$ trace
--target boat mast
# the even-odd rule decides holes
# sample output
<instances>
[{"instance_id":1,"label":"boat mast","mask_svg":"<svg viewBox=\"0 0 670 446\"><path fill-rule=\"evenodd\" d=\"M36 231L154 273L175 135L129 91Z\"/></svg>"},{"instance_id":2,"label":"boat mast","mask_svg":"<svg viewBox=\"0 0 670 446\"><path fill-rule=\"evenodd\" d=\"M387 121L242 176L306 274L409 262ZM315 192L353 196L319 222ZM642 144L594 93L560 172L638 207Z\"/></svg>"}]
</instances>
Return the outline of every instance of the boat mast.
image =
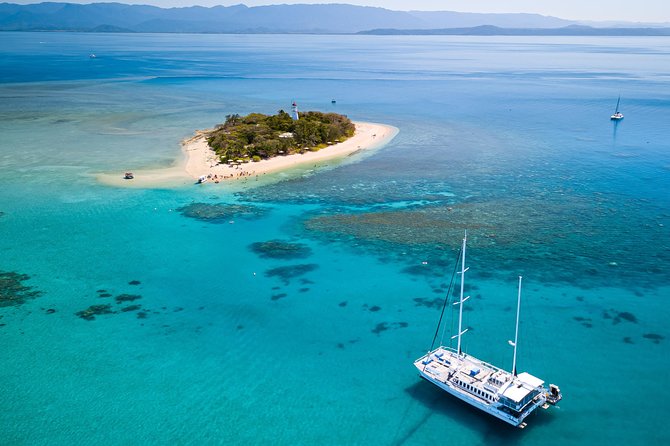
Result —
<instances>
[{"instance_id":1,"label":"boat mast","mask_svg":"<svg viewBox=\"0 0 670 446\"><path fill-rule=\"evenodd\" d=\"M457 354L460 355L462 351L461 346L461 337L468 329L462 330L462 324L463 304L470 296L464 298L464 283L465 273L469 268L465 268L465 258L467 235L467 230L464 236L462 248L461 270L460 297L458 302L454 303L454 305L459 305L459 313L458 334L451 338L458 337L457 350Z\"/></svg>"},{"instance_id":2,"label":"boat mast","mask_svg":"<svg viewBox=\"0 0 670 446\"><path fill-rule=\"evenodd\" d=\"M518 297L517 307L516 322L515 337L514 342L510 341L508 342L514 347L513 362L512 372L514 376L517 376L516 362L517 356L517 348L518 336L519 324L520 306L521 292L522 276L519 276Z\"/></svg>"}]
</instances>

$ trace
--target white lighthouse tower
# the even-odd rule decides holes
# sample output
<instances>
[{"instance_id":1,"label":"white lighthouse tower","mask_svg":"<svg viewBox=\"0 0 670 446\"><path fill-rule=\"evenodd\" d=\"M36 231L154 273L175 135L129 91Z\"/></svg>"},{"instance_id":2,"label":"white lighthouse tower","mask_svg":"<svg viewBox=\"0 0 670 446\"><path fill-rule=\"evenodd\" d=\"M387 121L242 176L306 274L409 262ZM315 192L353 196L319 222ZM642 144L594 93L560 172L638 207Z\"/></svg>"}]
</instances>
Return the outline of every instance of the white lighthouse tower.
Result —
<instances>
[{"instance_id":1,"label":"white lighthouse tower","mask_svg":"<svg viewBox=\"0 0 670 446\"><path fill-rule=\"evenodd\" d=\"M291 115L294 121L299 119L298 107L296 102L294 100L292 103L291 111Z\"/></svg>"}]
</instances>

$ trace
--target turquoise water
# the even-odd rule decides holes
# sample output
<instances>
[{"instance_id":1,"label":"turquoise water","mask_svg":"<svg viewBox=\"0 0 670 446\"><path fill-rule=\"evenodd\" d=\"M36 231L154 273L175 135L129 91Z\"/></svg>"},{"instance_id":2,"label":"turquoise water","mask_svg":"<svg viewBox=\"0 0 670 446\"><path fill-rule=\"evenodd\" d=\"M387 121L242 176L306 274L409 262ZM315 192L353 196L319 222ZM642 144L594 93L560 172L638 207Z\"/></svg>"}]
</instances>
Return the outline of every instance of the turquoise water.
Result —
<instances>
[{"instance_id":1,"label":"turquoise water","mask_svg":"<svg viewBox=\"0 0 670 446\"><path fill-rule=\"evenodd\" d=\"M663 38L591 38L143 35L49 33L0 33L0 272L26 274L0 276L3 296L26 297L0 309L1 443L6 444L436 444L661 444L670 442L665 426L669 337L670 215L669 85L670 41ZM357 120L387 123L401 129L394 141L373 154L313 172L304 172L263 188L195 186L171 190L118 189L97 184L95 173L169 165L179 154L179 141L197 129L211 127L231 113L274 112L296 99L302 109L334 110ZM411 362L429 348L462 235L469 232L470 295L465 350L510 369L517 274L524 276L519 368L561 386L565 397L559 408L533 415L525 431L514 430L449 398L419 379ZM616 125L609 120L619 94L625 119ZM106 305L94 319L80 317L91 305Z\"/></svg>"}]
</instances>

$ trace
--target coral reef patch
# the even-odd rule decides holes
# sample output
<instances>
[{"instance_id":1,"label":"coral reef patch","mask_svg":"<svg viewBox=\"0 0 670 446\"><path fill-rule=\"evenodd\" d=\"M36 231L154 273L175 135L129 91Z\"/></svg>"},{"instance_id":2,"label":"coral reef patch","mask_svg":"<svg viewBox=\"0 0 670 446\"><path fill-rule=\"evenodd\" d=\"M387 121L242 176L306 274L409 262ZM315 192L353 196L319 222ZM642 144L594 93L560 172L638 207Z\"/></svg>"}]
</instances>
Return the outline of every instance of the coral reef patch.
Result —
<instances>
[{"instance_id":1,"label":"coral reef patch","mask_svg":"<svg viewBox=\"0 0 670 446\"><path fill-rule=\"evenodd\" d=\"M482 277L486 273L506 281L510 270L522 275L531 274L540 283L568 284L588 289L601 285L604 281L638 293L642 290L655 288L658 284L670 282L670 269L658 267L670 259L666 243L649 244L649 252L640 259L629 235L638 229L649 240L668 240L662 224L654 225L643 219L632 228L630 220L618 213L612 203L619 198L601 195L597 197L573 197L569 200L557 193L556 197L543 195L541 200L531 196L522 199L505 197L479 197L461 203L447 202L402 208L371 209L358 211L343 207L332 207L328 213L314 213L303 220L303 227L318 240L346 245L381 258L395 260L408 266L402 272L415 276L438 277L445 275L445 269L434 265L435 259L445 258L452 265L465 229L469 235L468 250L477 260L478 267L472 274ZM565 266L566 257L574 262L568 270ZM580 275L572 274L576 270L585 271ZM565 230L572 227L582 228L574 231ZM417 265L417 259L426 262Z\"/></svg>"},{"instance_id":2,"label":"coral reef patch","mask_svg":"<svg viewBox=\"0 0 670 446\"><path fill-rule=\"evenodd\" d=\"M121 294L117 296L116 295L115 299L117 303L127 302L131 302L142 298L141 297L140 295L126 294Z\"/></svg>"},{"instance_id":3,"label":"coral reef patch","mask_svg":"<svg viewBox=\"0 0 670 446\"><path fill-rule=\"evenodd\" d=\"M110 314L116 313L112 309L110 304L104 304L100 305L92 305L86 309L75 313L79 317L86 320L90 321L95 320L95 317L99 315Z\"/></svg>"},{"instance_id":4,"label":"coral reef patch","mask_svg":"<svg viewBox=\"0 0 670 446\"><path fill-rule=\"evenodd\" d=\"M643 338L648 339L655 343L655 344L659 344L661 341L665 339L665 336L659 334L653 333L648 333L643 335Z\"/></svg>"},{"instance_id":5,"label":"coral reef patch","mask_svg":"<svg viewBox=\"0 0 670 446\"><path fill-rule=\"evenodd\" d=\"M629 312L624 311L623 313L613 309L608 311L607 310L603 311L603 318L612 320L613 325L619 324L620 322L624 321L637 324L638 320L636 316Z\"/></svg>"},{"instance_id":6,"label":"coral reef patch","mask_svg":"<svg viewBox=\"0 0 670 446\"><path fill-rule=\"evenodd\" d=\"M383 332L392 329L406 328L409 324L406 322L395 322L391 323L385 322L381 322L376 325L371 331L373 333L378 335Z\"/></svg>"},{"instance_id":7,"label":"coral reef patch","mask_svg":"<svg viewBox=\"0 0 670 446\"><path fill-rule=\"evenodd\" d=\"M300 259L309 257L312 253L312 250L306 245L302 243L295 243L279 240L271 240L269 241L252 243L249 247L255 254L262 258L283 259Z\"/></svg>"},{"instance_id":8,"label":"coral reef patch","mask_svg":"<svg viewBox=\"0 0 670 446\"><path fill-rule=\"evenodd\" d=\"M253 219L257 219L263 217L268 212L268 208L257 206L237 204L231 204L219 203L215 204L201 203L193 203L176 209L185 217L211 223L228 223L232 218Z\"/></svg>"},{"instance_id":9,"label":"coral reef patch","mask_svg":"<svg viewBox=\"0 0 670 446\"><path fill-rule=\"evenodd\" d=\"M277 277L281 279L284 283L288 285L291 279L298 277L313 271L318 268L318 264L299 264L295 265L291 265L278 267L270 269L265 271L265 277Z\"/></svg>"},{"instance_id":10,"label":"coral reef patch","mask_svg":"<svg viewBox=\"0 0 670 446\"><path fill-rule=\"evenodd\" d=\"M133 305L127 306L123 308L122 307L120 311L123 312L127 312L136 311L140 309L141 307L141 305L137 304Z\"/></svg>"},{"instance_id":11,"label":"coral reef patch","mask_svg":"<svg viewBox=\"0 0 670 446\"><path fill-rule=\"evenodd\" d=\"M414 298L415 306L423 306L429 308L433 308L438 309L442 308L445 304L445 299L441 298L427 299L429 298Z\"/></svg>"},{"instance_id":12,"label":"coral reef patch","mask_svg":"<svg viewBox=\"0 0 670 446\"><path fill-rule=\"evenodd\" d=\"M30 275L13 272L0 271L0 307L18 306L23 304L27 301L35 298L41 295L42 292L34 289L34 287L26 285L23 283L30 279Z\"/></svg>"}]
</instances>

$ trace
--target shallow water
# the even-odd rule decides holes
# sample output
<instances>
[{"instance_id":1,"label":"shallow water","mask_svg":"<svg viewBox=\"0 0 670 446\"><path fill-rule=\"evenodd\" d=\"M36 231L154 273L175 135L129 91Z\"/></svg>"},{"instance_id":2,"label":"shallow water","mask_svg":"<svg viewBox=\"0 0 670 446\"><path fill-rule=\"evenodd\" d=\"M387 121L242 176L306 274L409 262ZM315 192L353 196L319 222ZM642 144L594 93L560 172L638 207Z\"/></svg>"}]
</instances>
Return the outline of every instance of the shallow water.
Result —
<instances>
[{"instance_id":1,"label":"shallow water","mask_svg":"<svg viewBox=\"0 0 670 446\"><path fill-rule=\"evenodd\" d=\"M667 67L670 44L663 38L555 38L308 36L127 35L53 33L1 33L0 38L0 271L29 275L19 284L0 281L2 297L25 285L38 294L17 305L1 306L3 444L145 443L404 444L537 444L666 443L663 375L667 367L670 228ZM169 190L118 189L96 184L94 174L168 165L178 156L180 139L224 120L226 114L285 110L293 99L304 109L334 110L357 120L383 122L400 128L400 134L384 149L260 188L248 183L228 189L212 184ZM525 431L513 430L443 395L417 377L411 362L429 347L464 229L469 230L470 295L465 350L498 365L510 368L517 275L524 276L519 368L561 386L565 397L558 408L532 416ZM625 120L617 124L608 121L620 93ZM90 321L75 314L99 305L97 312Z\"/></svg>"}]
</instances>

